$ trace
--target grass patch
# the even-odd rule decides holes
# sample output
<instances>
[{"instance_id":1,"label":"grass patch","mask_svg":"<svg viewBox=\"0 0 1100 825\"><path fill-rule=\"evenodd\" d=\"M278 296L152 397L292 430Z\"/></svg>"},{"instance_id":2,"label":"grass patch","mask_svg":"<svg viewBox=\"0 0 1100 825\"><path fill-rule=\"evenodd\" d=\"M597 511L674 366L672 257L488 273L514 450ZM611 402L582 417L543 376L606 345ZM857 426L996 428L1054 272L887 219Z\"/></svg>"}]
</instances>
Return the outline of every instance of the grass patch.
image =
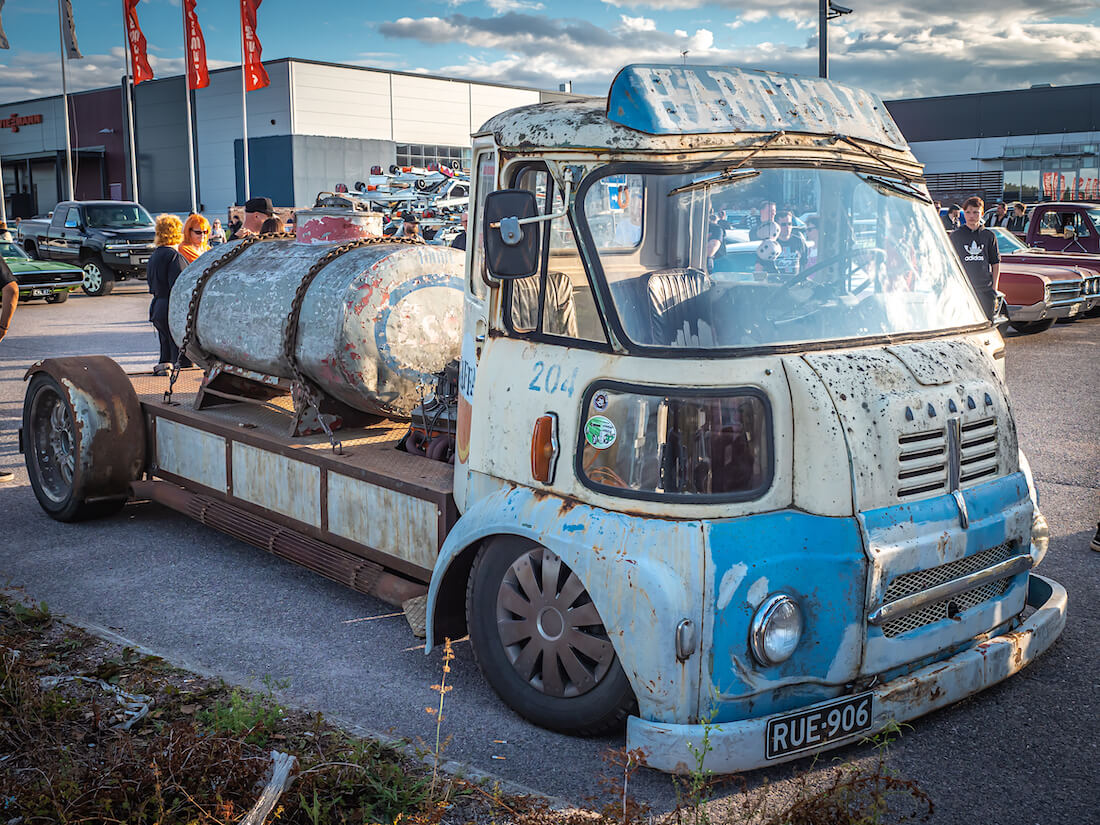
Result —
<instances>
[{"instance_id":1,"label":"grass patch","mask_svg":"<svg viewBox=\"0 0 1100 825\"><path fill-rule=\"evenodd\" d=\"M316 714L288 710L279 704L275 693L288 685L265 678L263 690L250 691L173 668L160 659L94 637L54 619L45 604L25 606L0 595L0 823L125 823L129 825L231 825L252 809L271 774L273 749L296 757L291 780L265 822L293 825L334 825L491 823L533 825L863 825L926 821L932 814L932 800L914 783L893 774L887 757L896 729L879 738L874 758L801 773L774 795L766 784L748 791L740 778L714 777L702 767L704 751L692 775L677 779L680 803L672 812L655 814L630 792L644 754L613 748L604 753L604 775L595 778L589 809L558 810L540 799L503 793L500 788L450 775L439 768L447 741L444 713L454 711L448 678L453 653L447 645L440 683L424 688L436 693L434 742L421 747L422 760L385 743L353 737ZM147 713L135 722L138 706L147 706Z\"/></svg>"}]
</instances>

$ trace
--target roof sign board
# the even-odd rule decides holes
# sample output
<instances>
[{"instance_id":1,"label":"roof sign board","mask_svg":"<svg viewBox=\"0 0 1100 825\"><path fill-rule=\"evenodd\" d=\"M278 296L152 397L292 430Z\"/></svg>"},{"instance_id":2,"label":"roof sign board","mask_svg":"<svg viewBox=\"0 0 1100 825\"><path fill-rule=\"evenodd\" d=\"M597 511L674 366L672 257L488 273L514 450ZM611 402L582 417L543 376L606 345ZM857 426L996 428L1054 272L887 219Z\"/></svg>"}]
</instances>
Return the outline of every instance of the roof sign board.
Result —
<instances>
[{"instance_id":1,"label":"roof sign board","mask_svg":"<svg viewBox=\"0 0 1100 825\"><path fill-rule=\"evenodd\" d=\"M646 64L637 64L624 67L613 80L608 96L607 119L634 130L654 135L781 131L816 134L836 134L901 148L907 144L881 100L871 93L818 78L730 67Z\"/></svg>"}]
</instances>

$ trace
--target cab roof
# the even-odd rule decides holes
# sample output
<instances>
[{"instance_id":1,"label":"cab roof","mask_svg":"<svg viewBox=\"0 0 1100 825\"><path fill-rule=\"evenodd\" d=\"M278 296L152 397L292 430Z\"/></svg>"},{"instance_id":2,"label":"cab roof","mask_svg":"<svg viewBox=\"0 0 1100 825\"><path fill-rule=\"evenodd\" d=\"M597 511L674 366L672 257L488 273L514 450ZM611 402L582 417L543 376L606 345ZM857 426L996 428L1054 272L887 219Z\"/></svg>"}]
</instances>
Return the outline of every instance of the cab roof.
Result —
<instances>
[{"instance_id":1,"label":"cab roof","mask_svg":"<svg viewBox=\"0 0 1100 825\"><path fill-rule=\"evenodd\" d=\"M642 64L624 67L613 81L606 100L542 104L510 110L487 121L478 134L493 134L499 146L519 150L537 148L658 151L728 147L741 136L782 133L823 136L839 136L907 152L909 147L881 101L876 95L822 79L730 67L715 67Z\"/></svg>"}]
</instances>

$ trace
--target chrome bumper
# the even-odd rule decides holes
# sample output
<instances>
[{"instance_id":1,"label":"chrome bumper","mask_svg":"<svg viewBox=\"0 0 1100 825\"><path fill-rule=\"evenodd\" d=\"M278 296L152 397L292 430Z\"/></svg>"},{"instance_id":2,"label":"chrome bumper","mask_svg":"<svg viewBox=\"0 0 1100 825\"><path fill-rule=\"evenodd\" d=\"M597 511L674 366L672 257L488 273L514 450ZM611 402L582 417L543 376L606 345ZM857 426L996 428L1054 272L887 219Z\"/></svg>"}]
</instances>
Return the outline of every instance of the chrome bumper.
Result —
<instances>
[{"instance_id":1,"label":"chrome bumper","mask_svg":"<svg viewBox=\"0 0 1100 825\"><path fill-rule=\"evenodd\" d=\"M1032 573L1028 582L1027 605L1035 610L1017 629L981 643L946 660L939 661L874 688L871 730L829 743L813 751L801 751L770 760L765 758L766 733L770 719L786 714L712 725L682 725L652 722L635 717L628 719L627 748L644 750L644 764L655 769L684 775L699 769L695 754L707 751L701 768L721 774L741 772L796 759L857 741L883 729L892 722L905 722L958 701L1010 677L1047 650L1064 629L1067 593L1060 584ZM814 709L814 704L800 710Z\"/></svg>"}]
</instances>

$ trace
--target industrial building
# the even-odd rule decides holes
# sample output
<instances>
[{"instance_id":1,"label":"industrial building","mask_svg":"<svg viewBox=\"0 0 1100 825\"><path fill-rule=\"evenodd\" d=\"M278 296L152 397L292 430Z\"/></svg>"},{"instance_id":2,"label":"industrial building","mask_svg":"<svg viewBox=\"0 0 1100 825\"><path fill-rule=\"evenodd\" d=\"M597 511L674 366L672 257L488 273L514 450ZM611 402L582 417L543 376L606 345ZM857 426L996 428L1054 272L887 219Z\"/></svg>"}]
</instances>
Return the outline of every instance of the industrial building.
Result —
<instances>
[{"instance_id":1,"label":"industrial building","mask_svg":"<svg viewBox=\"0 0 1100 825\"><path fill-rule=\"evenodd\" d=\"M311 205L318 191L362 180L374 165L469 164L470 134L492 116L511 108L550 100L575 99L575 95L528 88L293 59L265 61L271 85L247 94L250 194L270 196L278 206ZM65 143L61 96L8 103L0 111L0 156L5 204L9 218L45 213L64 196ZM152 212L186 210L190 203L184 77L176 76L144 82L133 90L139 200ZM211 70L209 87L191 92L197 164L197 202L211 215L224 214L230 205L244 203L244 187L240 68ZM131 199L125 96L121 86L69 95L76 198Z\"/></svg>"},{"instance_id":2,"label":"industrial building","mask_svg":"<svg viewBox=\"0 0 1100 825\"><path fill-rule=\"evenodd\" d=\"M310 205L318 191L364 179L372 166L469 163L469 135L493 115L517 106L578 97L568 93L296 59L265 61L271 85L247 94L250 193L270 196L279 206ZM925 169L932 196L945 203L958 202L974 194L993 200L1100 199L1100 83L887 101L887 106ZM0 156L5 204L9 218L45 213L63 196L64 138L60 96L10 103L0 108ZM176 76L142 83L134 89L139 198L152 212L185 210L190 205L184 77ZM244 203L240 68L210 71L210 87L191 92L197 163L197 202L211 215L224 214L230 205ZM125 98L121 86L69 95L77 198L131 198Z\"/></svg>"}]
</instances>

